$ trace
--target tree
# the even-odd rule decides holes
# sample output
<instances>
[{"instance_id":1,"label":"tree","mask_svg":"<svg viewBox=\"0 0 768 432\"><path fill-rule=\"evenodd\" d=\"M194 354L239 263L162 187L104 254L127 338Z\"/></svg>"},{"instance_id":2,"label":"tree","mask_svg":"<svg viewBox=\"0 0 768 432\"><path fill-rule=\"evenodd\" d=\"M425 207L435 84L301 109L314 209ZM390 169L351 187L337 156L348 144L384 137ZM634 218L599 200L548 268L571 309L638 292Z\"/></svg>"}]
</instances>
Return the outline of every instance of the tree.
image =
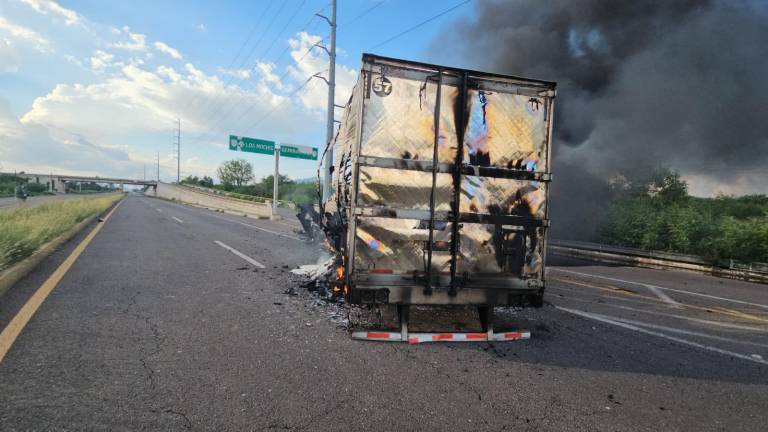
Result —
<instances>
[{"instance_id":1,"label":"tree","mask_svg":"<svg viewBox=\"0 0 768 432\"><path fill-rule=\"evenodd\" d=\"M222 183L226 186L242 186L252 181L254 177L252 164L243 159L233 159L235 160L226 161L221 164L217 171L217 173Z\"/></svg>"},{"instance_id":2,"label":"tree","mask_svg":"<svg viewBox=\"0 0 768 432\"><path fill-rule=\"evenodd\" d=\"M185 184L198 185L200 181L198 177L190 175L180 181L182 182L180 183Z\"/></svg>"},{"instance_id":3,"label":"tree","mask_svg":"<svg viewBox=\"0 0 768 432\"><path fill-rule=\"evenodd\" d=\"M213 187L214 183L212 178L208 176L204 176L201 178L191 175L181 180L181 184L189 184L198 186L209 187Z\"/></svg>"}]
</instances>

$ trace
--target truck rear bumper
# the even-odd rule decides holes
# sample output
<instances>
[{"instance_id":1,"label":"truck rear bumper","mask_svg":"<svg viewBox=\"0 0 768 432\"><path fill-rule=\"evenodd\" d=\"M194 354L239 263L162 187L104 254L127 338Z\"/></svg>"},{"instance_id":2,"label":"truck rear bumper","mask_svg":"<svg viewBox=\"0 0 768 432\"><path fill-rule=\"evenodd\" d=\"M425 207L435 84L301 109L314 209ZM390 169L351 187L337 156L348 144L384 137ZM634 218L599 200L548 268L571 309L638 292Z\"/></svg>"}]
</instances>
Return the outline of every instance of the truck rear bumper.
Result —
<instances>
[{"instance_id":1,"label":"truck rear bumper","mask_svg":"<svg viewBox=\"0 0 768 432\"><path fill-rule=\"evenodd\" d=\"M406 342L413 344L435 342L479 342L490 341L495 342L521 340L530 339L531 335L529 331L517 331L496 333L492 332L474 333L409 333L404 335L399 332L371 331L358 331L351 334L352 339L362 340L392 342Z\"/></svg>"}]
</instances>

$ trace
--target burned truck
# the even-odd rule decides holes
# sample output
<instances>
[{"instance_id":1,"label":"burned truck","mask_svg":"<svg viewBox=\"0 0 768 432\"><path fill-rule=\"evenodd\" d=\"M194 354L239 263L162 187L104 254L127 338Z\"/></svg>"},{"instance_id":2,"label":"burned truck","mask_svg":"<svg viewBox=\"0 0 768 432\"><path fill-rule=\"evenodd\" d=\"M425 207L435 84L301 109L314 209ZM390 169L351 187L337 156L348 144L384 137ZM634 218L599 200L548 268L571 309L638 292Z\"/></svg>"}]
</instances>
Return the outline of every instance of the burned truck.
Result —
<instances>
[{"instance_id":1,"label":"burned truck","mask_svg":"<svg viewBox=\"0 0 768 432\"><path fill-rule=\"evenodd\" d=\"M326 151L333 151L331 194L321 201L322 226L338 258L342 289L351 304L397 305L402 327L399 333L376 332L376 336L388 340L415 340L407 331L409 305L477 305L484 331L475 337L507 338L492 333L493 306L542 306L545 283L544 273L553 114L556 83L421 63L364 54L359 77L345 108L338 132Z\"/></svg>"}]
</instances>

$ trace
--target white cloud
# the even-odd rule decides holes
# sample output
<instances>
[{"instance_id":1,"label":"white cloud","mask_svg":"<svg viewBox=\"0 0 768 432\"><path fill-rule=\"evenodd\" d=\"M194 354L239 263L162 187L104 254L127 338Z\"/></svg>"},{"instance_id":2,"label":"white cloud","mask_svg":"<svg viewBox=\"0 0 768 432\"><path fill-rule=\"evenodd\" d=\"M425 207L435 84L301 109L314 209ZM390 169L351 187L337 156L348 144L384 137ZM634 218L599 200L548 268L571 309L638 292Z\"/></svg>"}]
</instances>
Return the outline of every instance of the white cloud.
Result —
<instances>
[{"instance_id":1,"label":"white cloud","mask_svg":"<svg viewBox=\"0 0 768 432\"><path fill-rule=\"evenodd\" d=\"M138 133L147 135L168 132L177 117L181 118L185 136L199 149L221 152L216 145L229 133L246 134L253 121L271 113L269 122L260 126L259 133L265 136L292 138L308 131L321 124L320 118L291 103L285 103L286 97L275 93L262 83L250 91L234 85L226 86L219 77L208 75L191 64L186 64L182 70L163 65L151 70L135 62L120 66L113 55L103 51L96 51L91 59L92 66L114 71L99 82L92 84L59 84L48 94L35 99L30 110L21 117L23 127L42 126L53 136L61 134L81 148L91 143L99 146L99 152L108 152L113 148L109 143L119 141L117 137ZM212 174L219 162L215 158L200 156L203 165L188 168ZM196 154L188 153L186 157L193 158ZM116 159L116 154L103 156Z\"/></svg>"},{"instance_id":2,"label":"white cloud","mask_svg":"<svg viewBox=\"0 0 768 432\"><path fill-rule=\"evenodd\" d=\"M311 35L305 32L299 32L296 39L290 39L289 43L292 50L290 54L296 64L289 67L289 73L297 82L303 82L309 77L319 72L327 78L328 60L326 53L321 49L316 48L309 51L313 45L321 41L321 36ZM325 110L327 106L327 97L328 89L325 83L319 79L313 79L299 94L300 100L305 107L315 110ZM338 104L342 104L347 100L356 81L357 71L346 67L336 62L336 87L335 96Z\"/></svg>"},{"instance_id":3,"label":"white cloud","mask_svg":"<svg viewBox=\"0 0 768 432\"><path fill-rule=\"evenodd\" d=\"M198 31L205 32L207 32L207 28L206 27L202 22L195 27Z\"/></svg>"},{"instance_id":4,"label":"white cloud","mask_svg":"<svg viewBox=\"0 0 768 432\"><path fill-rule=\"evenodd\" d=\"M52 52L48 40L43 37L38 33L25 27L14 24L5 19L4 17L0 16L0 32L5 34L17 40L32 43L35 49L41 52Z\"/></svg>"},{"instance_id":5,"label":"white cloud","mask_svg":"<svg viewBox=\"0 0 768 432\"><path fill-rule=\"evenodd\" d=\"M19 62L18 56L11 42L6 39L0 38L0 73L11 73L18 72Z\"/></svg>"},{"instance_id":6,"label":"white cloud","mask_svg":"<svg viewBox=\"0 0 768 432\"><path fill-rule=\"evenodd\" d=\"M235 77L241 79L249 79L252 75L250 69L233 69L219 68L218 71L223 74Z\"/></svg>"},{"instance_id":7,"label":"white cloud","mask_svg":"<svg viewBox=\"0 0 768 432\"><path fill-rule=\"evenodd\" d=\"M82 67L83 65L81 61L77 58L75 56L69 55L65 55L64 58L69 62L77 66Z\"/></svg>"},{"instance_id":8,"label":"white cloud","mask_svg":"<svg viewBox=\"0 0 768 432\"><path fill-rule=\"evenodd\" d=\"M135 176L139 165L128 149L118 145L96 144L84 137L52 130L43 125L22 123L13 115L6 102L0 97L0 159L4 161L4 169L34 172L78 173L104 176L109 175Z\"/></svg>"},{"instance_id":9,"label":"white cloud","mask_svg":"<svg viewBox=\"0 0 768 432\"><path fill-rule=\"evenodd\" d=\"M184 57L173 48L146 35L132 32L130 28L102 26L103 36L113 43L96 45L90 56L63 55L57 58L64 64L82 65L97 73L89 84L57 84L47 93L35 98L30 109L19 119L12 115L0 117L0 158L28 169L50 169L107 175L141 176L142 163L152 164L155 150L166 151L167 138L176 118L182 118L183 136L187 142L183 171L187 174L213 174L219 162L231 156L221 149L228 134L259 136L313 145L313 136L322 129L327 88L322 81L314 80L295 96L293 90L310 75L327 68L327 58L321 50L314 51L297 64L298 59L320 38L303 33L290 40L294 62L285 68L269 63L259 63L252 69L221 70L211 76L191 63L173 67L161 52L177 60ZM3 20L0 29L0 70L14 68L5 52L17 45L18 38L34 42L36 33L21 32L14 28L14 37L3 40L10 24ZM356 73L340 66L338 70L339 94L347 97ZM53 155L37 159L27 143L41 141L41 150ZM246 80L245 84L224 84L226 74ZM270 168L256 167L259 173Z\"/></svg>"},{"instance_id":10,"label":"white cloud","mask_svg":"<svg viewBox=\"0 0 768 432\"><path fill-rule=\"evenodd\" d=\"M279 76L274 73L275 65L268 63L257 63L256 68L262 76L264 81L270 84L274 85L279 89L283 88L283 85Z\"/></svg>"},{"instance_id":11,"label":"white cloud","mask_svg":"<svg viewBox=\"0 0 768 432\"><path fill-rule=\"evenodd\" d=\"M123 49L131 51L142 51L146 49L146 35L138 33L132 33L128 27L123 27L123 31L129 36L129 40L110 44L109 46L114 48Z\"/></svg>"},{"instance_id":12,"label":"white cloud","mask_svg":"<svg viewBox=\"0 0 768 432\"><path fill-rule=\"evenodd\" d=\"M90 59L91 66L94 71L102 71L111 64L114 59L114 55L100 50L97 50Z\"/></svg>"},{"instance_id":13,"label":"white cloud","mask_svg":"<svg viewBox=\"0 0 768 432\"><path fill-rule=\"evenodd\" d=\"M81 17L74 11L63 7L53 0L19 0L32 8L42 14L48 14L49 12L64 18L67 25L81 24Z\"/></svg>"},{"instance_id":14,"label":"white cloud","mask_svg":"<svg viewBox=\"0 0 768 432\"><path fill-rule=\"evenodd\" d=\"M175 59L182 60L182 55L175 49L162 42L158 41L154 43L154 47L159 51L169 55Z\"/></svg>"}]
</instances>

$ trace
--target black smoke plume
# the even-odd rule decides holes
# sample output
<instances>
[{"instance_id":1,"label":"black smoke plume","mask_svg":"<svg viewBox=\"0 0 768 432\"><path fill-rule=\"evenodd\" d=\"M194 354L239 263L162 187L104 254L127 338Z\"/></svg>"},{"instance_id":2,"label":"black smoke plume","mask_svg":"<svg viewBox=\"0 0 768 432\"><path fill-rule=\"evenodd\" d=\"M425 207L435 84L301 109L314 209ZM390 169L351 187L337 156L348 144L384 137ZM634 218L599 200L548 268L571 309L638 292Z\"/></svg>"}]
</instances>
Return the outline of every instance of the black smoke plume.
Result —
<instances>
[{"instance_id":1,"label":"black smoke plume","mask_svg":"<svg viewBox=\"0 0 768 432\"><path fill-rule=\"evenodd\" d=\"M734 0L484 0L475 2L476 18L458 23L436 43L457 46L467 67L559 82L558 98L556 104L552 204L553 231L556 237L589 238L594 234L594 222L608 193L606 179L619 174L630 178L660 166L726 183L768 170L768 8L764 2Z\"/></svg>"}]
</instances>

